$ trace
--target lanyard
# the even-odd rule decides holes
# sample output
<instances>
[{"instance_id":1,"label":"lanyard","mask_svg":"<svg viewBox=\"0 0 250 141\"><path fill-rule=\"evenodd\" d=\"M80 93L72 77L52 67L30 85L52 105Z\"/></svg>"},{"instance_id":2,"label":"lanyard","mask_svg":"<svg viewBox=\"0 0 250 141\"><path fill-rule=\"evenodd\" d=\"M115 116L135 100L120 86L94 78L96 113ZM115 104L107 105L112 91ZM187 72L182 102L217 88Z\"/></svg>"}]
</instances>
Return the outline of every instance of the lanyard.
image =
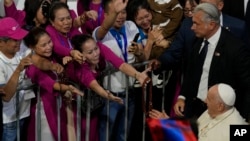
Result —
<instances>
[{"instance_id":1,"label":"lanyard","mask_svg":"<svg viewBox=\"0 0 250 141\"><path fill-rule=\"evenodd\" d=\"M137 41L143 45L142 40L143 42L143 40L148 38L148 36L144 34L144 33L141 28L137 28L139 29L140 39ZM143 47L144 47L145 46L143 46Z\"/></svg>"},{"instance_id":2,"label":"lanyard","mask_svg":"<svg viewBox=\"0 0 250 141\"><path fill-rule=\"evenodd\" d=\"M125 62L128 62L127 53L127 38L125 30L125 26L123 26L120 31L118 31L112 28L111 30L110 28L110 32L117 42L117 43L119 46L119 47L121 50L122 51ZM123 38L123 41L122 41L121 34ZM124 44L123 46L122 42L124 43Z\"/></svg>"},{"instance_id":3,"label":"lanyard","mask_svg":"<svg viewBox=\"0 0 250 141\"><path fill-rule=\"evenodd\" d=\"M65 48L73 49L73 48L70 41L68 37L68 34L66 38L67 38L68 46L67 45L65 42L64 37L62 36L58 33L59 40L62 46L67 47Z\"/></svg>"},{"instance_id":4,"label":"lanyard","mask_svg":"<svg viewBox=\"0 0 250 141\"><path fill-rule=\"evenodd\" d=\"M102 3L101 3L98 10L98 26L102 25L101 24L101 18L103 9L102 8Z\"/></svg>"}]
</instances>

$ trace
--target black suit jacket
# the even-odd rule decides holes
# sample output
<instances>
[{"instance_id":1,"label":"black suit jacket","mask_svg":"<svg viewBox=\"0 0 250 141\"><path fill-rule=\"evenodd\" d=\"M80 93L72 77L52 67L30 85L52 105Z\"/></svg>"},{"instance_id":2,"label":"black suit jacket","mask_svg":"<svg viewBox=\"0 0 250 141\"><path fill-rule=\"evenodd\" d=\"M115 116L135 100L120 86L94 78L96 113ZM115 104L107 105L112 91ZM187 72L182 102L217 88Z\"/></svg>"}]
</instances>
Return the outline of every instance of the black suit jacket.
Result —
<instances>
[{"instance_id":1,"label":"black suit jacket","mask_svg":"<svg viewBox=\"0 0 250 141\"><path fill-rule=\"evenodd\" d=\"M229 15L240 19L245 20L244 13L244 0L224 0L224 6L222 10L224 14L225 13Z\"/></svg>"},{"instance_id":2,"label":"black suit jacket","mask_svg":"<svg viewBox=\"0 0 250 141\"><path fill-rule=\"evenodd\" d=\"M244 43L238 39L233 36L226 30L223 28L217 45L213 56L210 68L208 82L208 88L216 84L220 83L224 83L228 84L234 88L236 92L236 103L235 105L242 115L243 116L249 118L250 116L250 59L250 55ZM190 58L188 61L188 67L186 72L185 72L183 84L181 92L181 95L185 96L187 102L197 97L199 83L193 84L196 73L191 70L197 65L198 59L199 50L201 46L203 39L197 39L197 40L191 53Z\"/></svg>"}]
</instances>

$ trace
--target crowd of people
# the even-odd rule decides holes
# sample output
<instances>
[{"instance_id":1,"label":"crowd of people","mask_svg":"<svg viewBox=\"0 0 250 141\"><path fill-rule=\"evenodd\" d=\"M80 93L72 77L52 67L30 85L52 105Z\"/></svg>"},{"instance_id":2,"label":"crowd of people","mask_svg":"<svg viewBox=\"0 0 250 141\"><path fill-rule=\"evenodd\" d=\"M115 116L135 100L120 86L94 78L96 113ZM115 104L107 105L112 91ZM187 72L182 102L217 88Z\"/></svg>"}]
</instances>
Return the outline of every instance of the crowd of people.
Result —
<instances>
[{"instance_id":1,"label":"crowd of people","mask_svg":"<svg viewBox=\"0 0 250 141\"><path fill-rule=\"evenodd\" d=\"M81 119L81 141L86 140L86 121L90 124L89 141L113 141L142 140L143 130L143 114L148 109L147 119L175 121L185 121L185 125L191 126L190 120L196 121L197 132L193 131L188 133L190 140L208 141L213 140L229 140L229 128L231 124L247 125L250 120L250 53L250 24L248 19L250 6L250 2L242 0L243 14L239 15L230 10L232 2L221 0L77 0L77 6L70 10L66 0L25 0L23 9L18 9L14 0L3 0L5 14L0 19L0 89L1 97L0 110L2 114L0 118L0 140L5 141L17 141L17 132L21 132L21 141L37 141L36 129L38 120L41 126L40 133L42 141L75 140L76 136L75 130L77 110L76 97L86 97L88 91L102 99L102 105L95 112L91 112L90 120L87 120L86 114L82 110ZM168 132L165 125L152 126L152 120L146 129L147 134L145 140L164 140L155 133L161 130ZM152 84L152 103L153 109L144 107L147 105L142 97L145 86ZM132 64L148 62L146 67L137 67ZM180 140L180 138L165 137L165 140ZM107 71L116 69L107 76ZM213 135L223 130L219 136ZM86 100L93 100L94 96ZM32 89L27 89L30 85Z\"/></svg>"}]
</instances>

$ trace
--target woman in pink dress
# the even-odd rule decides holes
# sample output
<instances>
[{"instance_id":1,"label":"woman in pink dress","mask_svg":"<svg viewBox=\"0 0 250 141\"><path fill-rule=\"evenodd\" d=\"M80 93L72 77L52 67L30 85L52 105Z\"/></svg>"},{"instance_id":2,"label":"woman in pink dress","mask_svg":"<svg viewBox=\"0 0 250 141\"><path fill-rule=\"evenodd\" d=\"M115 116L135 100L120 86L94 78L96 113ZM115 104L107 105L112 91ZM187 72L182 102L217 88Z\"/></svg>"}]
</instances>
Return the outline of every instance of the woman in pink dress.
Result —
<instances>
[{"instance_id":1,"label":"woman in pink dress","mask_svg":"<svg viewBox=\"0 0 250 141\"><path fill-rule=\"evenodd\" d=\"M74 61L69 63L67 67L67 73L70 78L75 82L79 83L81 87L89 88L102 97L119 103L123 104L122 98L115 96L107 90L104 89L97 81L99 77L101 72L106 68L106 62L110 63L116 68L128 75L132 76L138 80L142 83L146 80L147 77L146 72L150 70L148 69L141 73L137 71L130 65L126 63L120 58L115 55L110 49L103 44L99 42L96 43L92 37L88 35L77 35L72 38L72 44L74 48L83 54L86 58L85 64L80 64ZM96 124L92 125L93 123L91 122L90 140L91 140L98 135L98 129ZM71 59L67 57L63 59L65 64ZM98 119L97 115L92 115L91 119L96 118L96 123Z\"/></svg>"},{"instance_id":2,"label":"woman in pink dress","mask_svg":"<svg viewBox=\"0 0 250 141\"><path fill-rule=\"evenodd\" d=\"M33 28L34 27L45 27L47 22L47 20L43 13L42 5L44 4L44 0L25 0L24 5L24 9L22 10L18 10L13 0L4 0L5 16L14 18L20 25L21 26L27 30L29 30ZM27 14L28 13L30 14Z\"/></svg>"},{"instance_id":3,"label":"woman in pink dress","mask_svg":"<svg viewBox=\"0 0 250 141\"><path fill-rule=\"evenodd\" d=\"M26 70L26 75L30 78L32 82L40 87L41 105L41 135L42 141L57 141L59 137L57 133L57 103L56 99L60 94L64 94L67 90L74 94L83 95L83 93L72 85L67 85L57 82L58 78L57 73L49 70L45 71L41 70L34 65L30 65ZM52 55L53 43L48 33L43 29L38 27L31 30L24 40L26 45L33 50L34 54L45 59L54 63L54 59ZM30 122L28 128L28 141L36 141L36 136L35 131L36 127L35 122L37 117L36 116L37 104L36 100L32 103L31 107ZM65 107L65 103L63 100L62 105L60 111L61 123L61 141L68 141L67 130L67 123Z\"/></svg>"},{"instance_id":4,"label":"woman in pink dress","mask_svg":"<svg viewBox=\"0 0 250 141\"><path fill-rule=\"evenodd\" d=\"M73 36L78 34L82 34L78 31L78 29L72 26L72 18L70 14L70 11L66 3L60 2L53 2L51 5L50 10L50 14L49 19L50 23L46 28L46 30L49 34L54 45L53 52L57 59L60 60L65 56L71 56L76 60L80 62L84 61L83 60L83 56L80 52L73 49L71 44L70 41Z\"/></svg>"}]
</instances>

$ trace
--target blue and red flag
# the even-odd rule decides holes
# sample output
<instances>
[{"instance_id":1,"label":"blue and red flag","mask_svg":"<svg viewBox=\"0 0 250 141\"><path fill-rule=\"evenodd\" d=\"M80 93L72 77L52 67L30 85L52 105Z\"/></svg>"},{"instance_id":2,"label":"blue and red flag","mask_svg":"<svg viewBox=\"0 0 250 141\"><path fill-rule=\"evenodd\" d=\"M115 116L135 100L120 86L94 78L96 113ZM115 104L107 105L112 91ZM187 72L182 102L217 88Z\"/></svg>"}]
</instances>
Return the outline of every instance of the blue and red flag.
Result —
<instances>
[{"instance_id":1,"label":"blue and red flag","mask_svg":"<svg viewBox=\"0 0 250 141\"><path fill-rule=\"evenodd\" d=\"M183 120L165 119L158 119L148 118L147 121L151 134L152 140L155 141L197 141L197 138L192 130L189 120Z\"/></svg>"}]
</instances>

